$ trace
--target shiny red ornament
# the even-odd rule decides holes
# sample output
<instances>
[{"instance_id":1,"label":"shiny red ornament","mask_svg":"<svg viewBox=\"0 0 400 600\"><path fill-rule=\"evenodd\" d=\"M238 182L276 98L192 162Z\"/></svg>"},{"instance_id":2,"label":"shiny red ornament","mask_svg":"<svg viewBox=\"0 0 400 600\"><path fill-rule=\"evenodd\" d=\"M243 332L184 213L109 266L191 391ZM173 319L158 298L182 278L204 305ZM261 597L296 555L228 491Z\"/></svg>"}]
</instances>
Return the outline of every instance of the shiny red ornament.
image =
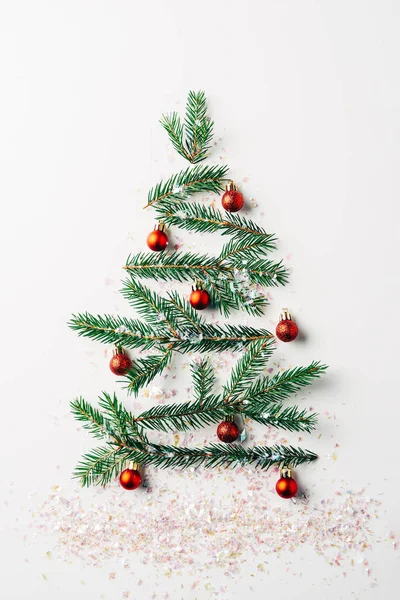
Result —
<instances>
[{"instance_id":1,"label":"shiny red ornament","mask_svg":"<svg viewBox=\"0 0 400 600\"><path fill-rule=\"evenodd\" d=\"M164 251L168 244L168 238L163 229L163 224L154 229L147 237L147 244L149 248L153 251Z\"/></svg>"},{"instance_id":2,"label":"shiny red ornament","mask_svg":"<svg viewBox=\"0 0 400 600\"><path fill-rule=\"evenodd\" d=\"M242 209L244 203L244 199L242 193L238 191L234 183L230 182L226 187L226 190L221 199L222 205L225 210L231 212L236 212Z\"/></svg>"},{"instance_id":3,"label":"shiny red ornament","mask_svg":"<svg viewBox=\"0 0 400 600\"><path fill-rule=\"evenodd\" d=\"M201 310L206 309L210 302L210 297L209 293L205 290L200 289L196 288L191 293L189 299L190 303L193 308L197 310Z\"/></svg>"},{"instance_id":4,"label":"shiny red ornament","mask_svg":"<svg viewBox=\"0 0 400 600\"><path fill-rule=\"evenodd\" d=\"M236 440L239 436L239 429L235 422L227 420L222 422L218 426L217 431L217 435L220 441L227 443L231 443Z\"/></svg>"},{"instance_id":5,"label":"shiny red ornament","mask_svg":"<svg viewBox=\"0 0 400 600\"><path fill-rule=\"evenodd\" d=\"M129 490L133 490L140 486L142 479L141 475L136 464L130 463L129 468L122 471L119 477L120 484L124 489Z\"/></svg>"},{"instance_id":6,"label":"shiny red ornament","mask_svg":"<svg viewBox=\"0 0 400 600\"><path fill-rule=\"evenodd\" d=\"M110 369L115 375L120 376L126 375L126 374L130 369L132 365L131 359L125 354L123 348L118 347L114 350L114 354L109 363Z\"/></svg>"},{"instance_id":7,"label":"shiny red ornament","mask_svg":"<svg viewBox=\"0 0 400 600\"><path fill-rule=\"evenodd\" d=\"M281 470L281 478L277 481L276 486L276 492L281 498L288 499L292 498L296 495L298 488L297 482L292 478L290 469L286 467Z\"/></svg>"},{"instance_id":8,"label":"shiny red ornament","mask_svg":"<svg viewBox=\"0 0 400 600\"><path fill-rule=\"evenodd\" d=\"M296 339L298 335L298 327L295 322L291 319L291 315L289 313L287 309L282 309L282 313L279 318L281 319L276 328L276 335L278 339L284 342L290 342Z\"/></svg>"}]
</instances>

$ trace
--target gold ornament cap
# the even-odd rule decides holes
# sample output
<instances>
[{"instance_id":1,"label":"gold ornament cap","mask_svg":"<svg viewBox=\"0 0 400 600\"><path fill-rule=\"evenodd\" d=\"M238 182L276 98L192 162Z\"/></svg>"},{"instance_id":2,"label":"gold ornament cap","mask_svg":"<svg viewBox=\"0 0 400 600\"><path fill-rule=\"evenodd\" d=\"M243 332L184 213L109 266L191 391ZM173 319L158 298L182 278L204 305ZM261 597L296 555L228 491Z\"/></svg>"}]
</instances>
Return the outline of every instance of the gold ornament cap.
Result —
<instances>
[{"instance_id":1,"label":"gold ornament cap","mask_svg":"<svg viewBox=\"0 0 400 600\"><path fill-rule=\"evenodd\" d=\"M125 354L124 348L121 346L117 345L114 347L113 354L116 355L121 354Z\"/></svg>"},{"instance_id":2,"label":"gold ornament cap","mask_svg":"<svg viewBox=\"0 0 400 600\"><path fill-rule=\"evenodd\" d=\"M192 291L203 290L204 290L204 283L201 281L195 280L193 285L192 286Z\"/></svg>"},{"instance_id":3,"label":"gold ornament cap","mask_svg":"<svg viewBox=\"0 0 400 600\"><path fill-rule=\"evenodd\" d=\"M237 187L233 181L234 180L230 180L225 187L226 191L236 191L237 189Z\"/></svg>"},{"instance_id":4,"label":"gold ornament cap","mask_svg":"<svg viewBox=\"0 0 400 600\"><path fill-rule=\"evenodd\" d=\"M130 461L129 464L128 468L131 470L135 470L139 471L139 464L133 461Z\"/></svg>"},{"instance_id":5,"label":"gold ornament cap","mask_svg":"<svg viewBox=\"0 0 400 600\"><path fill-rule=\"evenodd\" d=\"M280 469L280 473L281 477L286 478L291 478L292 476L292 471L290 467L286 465L285 465Z\"/></svg>"},{"instance_id":6,"label":"gold ornament cap","mask_svg":"<svg viewBox=\"0 0 400 600\"><path fill-rule=\"evenodd\" d=\"M292 320L292 317L290 313L288 308L282 308L281 311L282 311L280 314L280 320Z\"/></svg>"}]
</instances>

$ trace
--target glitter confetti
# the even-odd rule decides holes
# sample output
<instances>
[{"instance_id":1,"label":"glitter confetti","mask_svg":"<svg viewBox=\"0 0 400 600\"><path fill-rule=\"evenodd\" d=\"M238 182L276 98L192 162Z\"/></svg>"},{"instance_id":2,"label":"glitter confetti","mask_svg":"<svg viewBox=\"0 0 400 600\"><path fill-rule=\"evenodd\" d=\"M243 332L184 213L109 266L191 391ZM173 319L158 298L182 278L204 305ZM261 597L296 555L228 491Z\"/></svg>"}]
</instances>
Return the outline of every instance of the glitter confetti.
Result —
<instances>
[{"instance_id":1,"label":"glitter confetti","mask_svg":"<svg viewBox=\"0 0 400 600\"><path fill-rule=\"evenodd\" d=\"M371 577L371 568L368 561L370 550L378 543L387 543L395 548L397 543L392 532L385 539L376 535L373 524L379 517L380 501L367 496L365 490L354 491L343 481L333 496L314 503L304 495L296 498L296 503L276 504L276 498L269 493L272 487L270 479L275 475L254 470L247 466L238 470L245 483L239 493L227 495L217 501L213 494L201 489L195 497L180 488L168 488L155 482L152 494L146 491L133 503L130 495L116 487L110 490L96 489L97 503L93 503L89 509L84 508L80 495L64 495L57 486L33 515L30 529L48 535L51 531L57 536L57 544L51 555L68 561L75 557L90 566L101 567L111 558L126 560L126 556L134 554L144 564L151 562L167 577L178 569L189 567L199 572L205 571L212 566L220 567L226 573L237 574L249 555L264 560L269 556L278 556L287 551L294 552L307 544L332 567L363 568L367 577ZM189 473L175 471L175 476L218 480L223 476L223 484L233 489L238 483L235 471L222 471L218 474L193 468ZM108 579L115 579L117 573L109 572ZM259 562L258 571L264 570L263 562Z\"/></svg>"}]
</instances>

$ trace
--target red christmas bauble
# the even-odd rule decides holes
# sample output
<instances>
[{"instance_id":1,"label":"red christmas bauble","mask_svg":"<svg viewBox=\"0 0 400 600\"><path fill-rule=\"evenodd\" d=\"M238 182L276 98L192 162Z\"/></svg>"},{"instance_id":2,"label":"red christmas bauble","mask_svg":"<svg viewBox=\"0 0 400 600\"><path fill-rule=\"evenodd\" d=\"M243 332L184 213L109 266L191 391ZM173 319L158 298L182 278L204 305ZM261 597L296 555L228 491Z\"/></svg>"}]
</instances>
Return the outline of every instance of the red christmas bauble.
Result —
<instances>
[{"instance_id":1,"label":"red christmas bauble","mask_svg":"<svg viewBox=\"0 0 400 600\"><path fill-rule=\"evenodd\" d=\"M132 365L132 361L121 349L117 349L114 354L110 361L110 369L115 375L120 376L126 375L126 374L130 369Z\"/></svg>"},{"instance_id":2,"label":"red christmas bauble","mask_svg":"<svg viewBox=\"0 0 400 600\"><path fill-rule=\"evenodd\" d=\"M231 443L236 440L239 436L239 429L237 425L232 421L222 421L218 426L217 431L217 435L220 441L227 443Z\"/></svg>"},{"instance_id":3,"label":"red christmas bauble","mask_svg":"<svg viewBox=\"0 0 400 600\"><path fill-rule=\"evenodd\" d=\"M191 292L189 300L192 307L197 310L201 310L205 309L209 305L210 299L209 293L206 290L196 289Z\"/></svg>"},{"instance_id":4,"label":"red christmas bauble","mask_svg":"<svg viewBox=\"0 0 400 600\"><path fill-rule=\"evenodd\" d=\"M296 323L291 319L291 315L288 313L287 309L283 309L283 313L281 315L281 319L276 328L276 335L278 339L284 342L290 342L296 339L298 332L298 327Z\"/></svg>"},{"instance_id":5,"label":"red christmas bauble","mask_svg":"<svg viewBox=\"0 0 400 600\"><path fill-rule=\"evenodd\" d=\"M121 472L119 479L121 485L124 489L129 490L133 490L137 488L141 483L142 479L141 475L139 471L135 469L128 468Z\"/></svg>"},{"instance_id":6,"label":"red christmas bauble","mask_svg":"<svg viewBox=\"0 0 400 600\"><path fill-rule=\"evenodd\" d=\"M281 477L276 484L276 491L279 496L285 499L289 499L295 496L297 492L298 488L297 482L291 477Z\"/></svg>"},{"instance_id":7,"label":"red christmas bauble","mask_svg":"<svg viewBox=\"0 0 400 600\"><path fill-rule=\"evenodd\" d=\"M168 244L168 237L162 229L157 229L153 230L147 237L147 244L149 248L153 251L157 251L157 252L165 250Z\"/></svg>"},{"instance_id":8,"label":"red christmas bauble","mask_svg":"<svg viewBox=\"0 0 400 600\"><path fill-rule=\"evenodd\" d=\"M243 194L235 189L228 189L223 195L221 200L223 208L227 211L232 212L236 212L242 209L244 202Z\"/></svg>"}]
</instances>

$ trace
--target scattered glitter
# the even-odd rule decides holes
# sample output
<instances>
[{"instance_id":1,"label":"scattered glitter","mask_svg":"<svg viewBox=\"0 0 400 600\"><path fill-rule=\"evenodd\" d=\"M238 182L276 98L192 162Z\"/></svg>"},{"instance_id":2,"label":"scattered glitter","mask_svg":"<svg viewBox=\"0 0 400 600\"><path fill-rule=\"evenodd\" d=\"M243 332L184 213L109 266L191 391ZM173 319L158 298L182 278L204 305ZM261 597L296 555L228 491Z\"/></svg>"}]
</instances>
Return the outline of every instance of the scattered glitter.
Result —
<instances>
[{"instance_id":1,"label":"scattered glitter","mask_svg":"<svg viewBox=\"0 0 400 600\"><path fill-rule=\"evenodd\" d=\"M294 552L308 544L333 567L363 567L367 576L371 576L368 554L376 543L386 542L395 548L396 542L393 533L382 539L374 531L373 524L378 518L379 501L365 495L365 489L355 493L344 482L333 496L314 503L304 495L297 497L296 503L277 504L275 496L265 490L272 490L269 478L277 476L246 467L233 471L224 471L224 484L233 489L237 484L237 472L247 477L238 497L233 494L218 500L206 489L200 489L195 498L189 491L157 484L156 471L152 494L145 489L134 503L130 495L116 487L107 490L97 489L95 493L99 501L84 509L81 495L64 495L56 487L33 516L30 528L46 534L54 532L58 541L52 555L67 561L75 557L92 566L101 567L112 557L125 560L131 554L139 557L142 563L154 562L167 578L178 569L189 567L199 572L205 571L215 564L227 573L237 574L247 555L265 559L270 555L279 555L286 551ZM175 471L175 476L217 480L218 474L193 468L190 472ZM108 579L115 579L117 573L111 572ZM239 522L242 534L238 537L237 532ZM377 579L371 578L372 584L377 585ZM259 571L265 570L260 562Z\"/></svg>"}]
</instances>

